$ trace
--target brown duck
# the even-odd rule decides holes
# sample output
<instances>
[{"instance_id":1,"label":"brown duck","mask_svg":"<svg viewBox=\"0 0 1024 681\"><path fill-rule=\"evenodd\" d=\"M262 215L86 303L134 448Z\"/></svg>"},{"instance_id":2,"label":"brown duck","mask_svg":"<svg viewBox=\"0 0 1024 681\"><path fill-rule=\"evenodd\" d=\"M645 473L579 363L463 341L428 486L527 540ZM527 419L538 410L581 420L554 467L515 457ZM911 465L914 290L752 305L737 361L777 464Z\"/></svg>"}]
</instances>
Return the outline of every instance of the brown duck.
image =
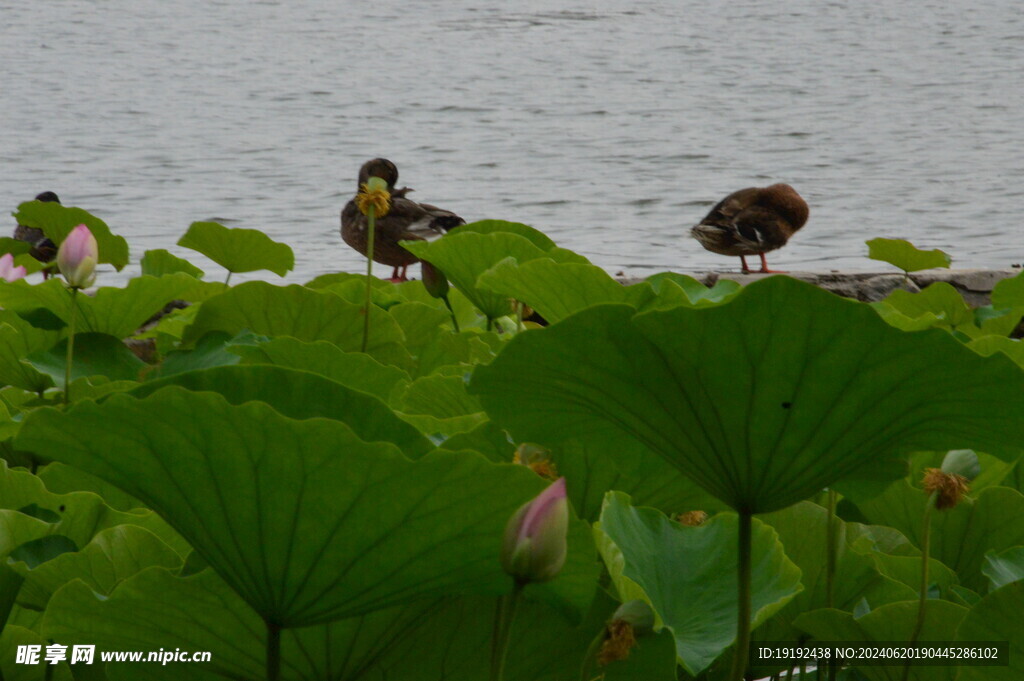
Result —
<instances>
[{"instance_id":1,"label":"brown duck","mask_svg":"<svg viewBox=\"0 0 1024 681\"><path fill-rule=\"evenodd\" d=\"M29 243L31 247L29 253L37 260L44 263L49 263L56 257L57 247L50 239L46 237L41 229L18 224L15 229L13 235L15 239ZM52 202L60 204L60 200L54 192L46 191L36 196L35 200L43 202ZM48 269L43 270L44 278L48 278L50 273Z\"/></svg>"},{"instance_id":2,"label":"brown duck","mask_svg":"<svg viewBox=\"0 0 1024 681\"><path fill-rule=\"evenodd\" d=\"M760 255L762 273L776 272L768 268L764 253L783 247L790 237L806 223L809 215L808 205L800 195L789 185L781 183L762 188L755 187L742 189L727 196L714 207L702 221L691 229L691 234L708 250L720 254L740 257L744 274L750 271L744 256Z\"/></svg>"},{"instance_id":3,"label":"brown duck","mask_svg":"<svg viewBox=\"0 0 1024 681\"><path fill-rule=\"evenodd\" d=\"M407 187L395 190L398 174L395 164L386 159L376 158L364 163L359 173L358 189L372 177L379 177L386 182L391 195L389 212L385 216L376 219L373 261L393 267L391 281L405 281L407 267L419 260L398 244L403 240L425 240L442 235L448 230L466 223L460 216L428 204L421 204L406 198L407 193L413 191ZM345 243L365 256L367 248L367 218L357 209L354 198L346 204L341 213L341 234Z\"/></svg>"}]
</instances>

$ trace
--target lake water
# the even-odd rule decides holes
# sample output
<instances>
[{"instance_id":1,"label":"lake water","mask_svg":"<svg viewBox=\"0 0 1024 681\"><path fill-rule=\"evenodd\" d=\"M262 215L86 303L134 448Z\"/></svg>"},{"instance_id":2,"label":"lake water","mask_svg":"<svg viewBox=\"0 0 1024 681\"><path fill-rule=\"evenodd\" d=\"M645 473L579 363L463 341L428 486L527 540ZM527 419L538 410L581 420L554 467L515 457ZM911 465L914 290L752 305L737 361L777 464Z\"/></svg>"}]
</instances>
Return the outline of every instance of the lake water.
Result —
<instances>
[{"instance_id":1,"label":"lake water","mask_svg":"<svg viewBox=\"0 0 1024 681\"><path fill-rule=\"evenodd\" d=\"M413 198L454 210L467 219L499 218L529 223L612 272L643 275L666 269L736 268L739 260L707 253L687 233L715 201L736 188L785 181L797 188L811 205L811 221L769 263L782 269L871 269L864 240L878 236L908 238L921 247L946 249L957 266L1005 267L1024 259L1024 12L1018 0L828 2L813 0L714 3L673 0L571 3L463 1L350 3L333 0L238 2L187 0L0 0L0 201L6 212L45 189L95 213L130 241L136 263L146 248L168 248L199 263L219 280L219 268L173 245L192 221L209 219L262 230L296 250L295 282L337 270L359 271L362 260L339 240L338 218L363 160L382 155L396 162Z\"/></svg>"}]
</instances>

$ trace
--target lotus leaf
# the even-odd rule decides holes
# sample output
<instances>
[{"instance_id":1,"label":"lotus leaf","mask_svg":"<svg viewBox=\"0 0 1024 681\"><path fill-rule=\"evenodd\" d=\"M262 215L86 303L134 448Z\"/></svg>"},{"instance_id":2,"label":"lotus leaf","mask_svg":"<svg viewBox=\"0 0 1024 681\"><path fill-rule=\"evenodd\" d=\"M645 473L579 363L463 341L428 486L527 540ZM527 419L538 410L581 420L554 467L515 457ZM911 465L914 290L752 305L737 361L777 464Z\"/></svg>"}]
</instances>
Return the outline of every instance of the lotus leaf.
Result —
<instances>
[{"instance_id":1,"label":"lotus leaf","mask_svg":"<svg viewBox=\"0 0 1024 681\"><path fill-rule=\"evenodd\" d=\"M261 270L268 270L282 277L294 267L294 253L288 245L274 241L262 232L253 229L229 228L214 222L194 222L183 237L176 244L194 250L206 256L232 273L240 273Z\"/></svg>"},{"instance_id":2,"label":"lotus leaf","mask_svg":"<svg viewBox=\"0 0 1024 681\"><path fill-rule=\"evenodd\" d=\"M471 386L494 421L510 430L515 438L551 446L574 437L612 457L622 450L642 448L654 452L735 509L756 513L782 509L847 476L885 473L895 478L901 473L897 458L911 451L976 448L1007 459L1019 457L1024 439L1024 373L1004 357L982 358L940 330L908 335L885 324L869 307L788 278L770 277L750 285L728 304L699 309L681 308L637 314L632 307L604 305L589 309L544 330L518 335L492 364L476 369Z\"/></svg>"},{"instance_id":3,"label":"lotus leaf","mask_svg":"<svg viewBox=\"0 0 1024 681\"><path fill-rule=\"evenodd\" d=\"M171 385L140 401L119 393L100 404L82 402L66 412L43 408L30 415L19 434L18 447L67 463L115 484L162 515L265 620L285 628L324 623L434 596L462 592L501 592L508 584L496 559L505 523L514 510L543 487L542 481L523 467L494 465L474 453L438 451L411 462L393 444L363 442L346 424L326 419L290 420L258 401L235 406L216 393L193 393Z\"/></svg>"},{"instance_id":4,"label":"lotus leaf","mask_svg":"<svg viewBox=\"0 0 1024 681\"><path fill-rule=\"evenodd\" d=\"M703 671L736 640L737 578L736 573L738 524L736 514L719 514L698 527L686 527L673 522L655 509L633 507L623 493L611 492L607 497L597 529L598 545L623 599L637 597L635 593L622 593L621 577L636 587L655 610L661 623L673 633L680 663L688 673L695 675ZM754 520L753 541L752 627L756 627L773 615L802 590L800 569L787 558L774 530Z\"/></svg>"}]
</instances>

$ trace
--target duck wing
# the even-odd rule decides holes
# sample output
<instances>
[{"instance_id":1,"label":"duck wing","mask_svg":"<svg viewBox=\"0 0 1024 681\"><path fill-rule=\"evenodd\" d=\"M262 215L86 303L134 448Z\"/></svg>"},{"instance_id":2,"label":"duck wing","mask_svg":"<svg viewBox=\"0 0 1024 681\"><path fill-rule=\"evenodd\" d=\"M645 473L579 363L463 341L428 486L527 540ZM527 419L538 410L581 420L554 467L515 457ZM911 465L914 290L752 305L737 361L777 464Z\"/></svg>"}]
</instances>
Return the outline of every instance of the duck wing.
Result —
<instances>
[{"instance_id":1,"label":"duck wing","mask_svg":"<svg viewBox=\"0 0 1024 681\"><path fill-rule=\"evenodd\" d=\"M453 228L466 223L463 219L454 213L428 204L421 204L402 197L392 199L392 206L387 216L378 221L378 228L397 239L431 239L441 235Z\"/></svg>"}]
</instances>

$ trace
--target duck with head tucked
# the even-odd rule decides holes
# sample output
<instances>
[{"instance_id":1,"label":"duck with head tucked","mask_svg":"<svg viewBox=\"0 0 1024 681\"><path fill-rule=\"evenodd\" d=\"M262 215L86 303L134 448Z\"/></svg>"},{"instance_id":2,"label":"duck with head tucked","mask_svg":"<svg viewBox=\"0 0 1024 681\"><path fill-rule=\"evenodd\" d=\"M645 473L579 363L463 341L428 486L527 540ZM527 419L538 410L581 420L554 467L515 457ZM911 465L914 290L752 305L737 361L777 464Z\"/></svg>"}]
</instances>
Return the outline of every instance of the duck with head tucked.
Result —
<instances>
[{"instance_id":1,"label":"duck with head tucked","mask_svg":"<svg viewBox=\"0 0 1024 681\"><path fill-rule=\"evenodd\" d=\"M37 260L44 263L49 263L56 257L57 247L50 239L46 237L41 229L18 224L15 229L13 235L15 239L29 243L31 247L29 253ZM58 197L53 191L46 191L36 195L35 200L43 202L61 203ZM50 269L43 269L44 279L49 277Z\"/></svg>"},{"instance_id":2,"label":"duck with head tucked","mask_svg":"<svg viewBox=\"0 0 1024 681\"><path fill-rule=\"evenodd\" d=\"M406 273L408 266L418 261L414 255L398 244L403 240L425 240L440 236L452 228L465 224L465 220L453 213L428 204L421 204L406 198L406 194L414 190L407 188L394 189L398 178L397 166L387 159L378 158L365 162L359 172L357 196L370 177L378 177L385 181L390 195L390 207L386 215L376 218L373 261L393 267L391 281L407 281ZM341 234L345 243L365 256L367 251L368 223L367 219L358 208L354 197L341 211Z\"/></svg>"},{"instance_id":3,"label":"duck with head tucked","mask_svg":"<svg viewBox=\"0 0 1024 681\"><path fill-rule=\"evenodd\" d=\"M759 255L761 262L760 273L772 273L777 271L768 269L764 253L780 248L785 245L790 237L806 223L809 215L808 204L790 185L779 183L764 188L754 187L742 189L727 196L715 206L702 221L691 229L691 235L698 240L705 249L720 254L741 257L743 274L751 272L744 256Z\"/></svg>"}]
</instances>

